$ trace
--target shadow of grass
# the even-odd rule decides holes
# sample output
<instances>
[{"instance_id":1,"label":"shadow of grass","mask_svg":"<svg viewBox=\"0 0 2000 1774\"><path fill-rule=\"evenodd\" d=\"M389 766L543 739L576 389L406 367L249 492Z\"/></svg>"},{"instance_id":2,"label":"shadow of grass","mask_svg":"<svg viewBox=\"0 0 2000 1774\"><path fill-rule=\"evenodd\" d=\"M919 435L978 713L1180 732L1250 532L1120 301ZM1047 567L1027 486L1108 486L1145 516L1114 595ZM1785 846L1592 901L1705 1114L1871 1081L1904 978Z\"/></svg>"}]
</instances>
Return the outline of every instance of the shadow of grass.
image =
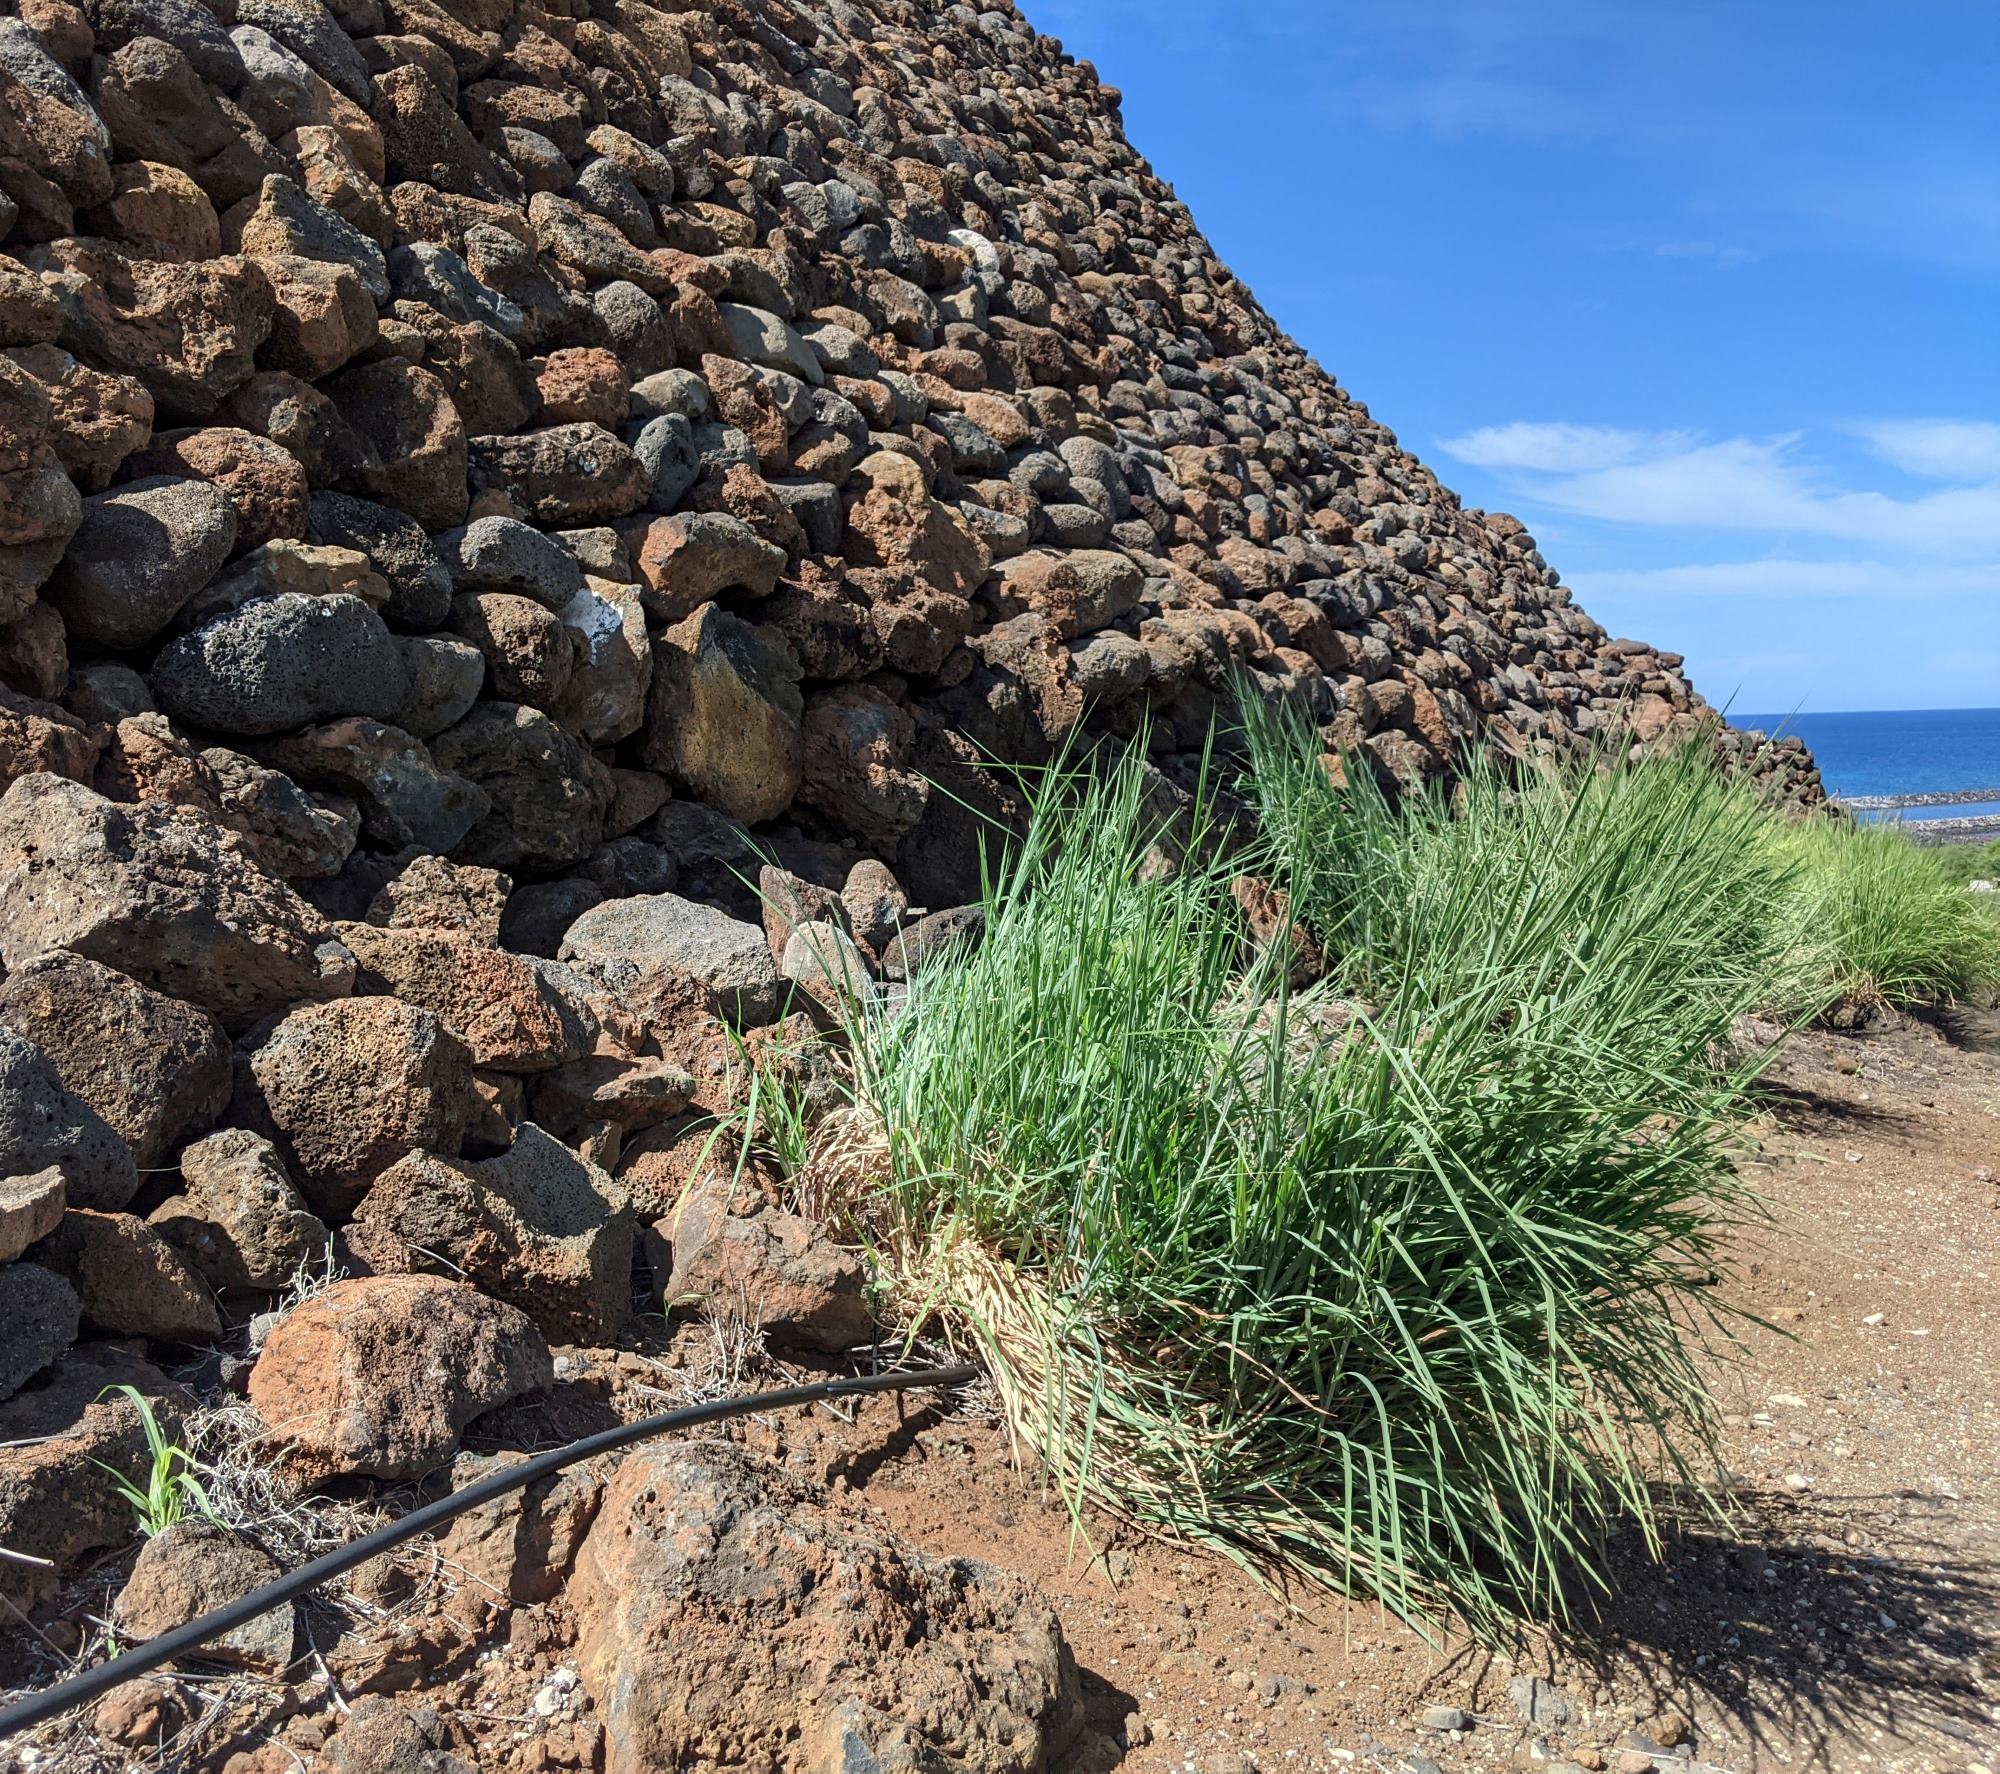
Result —
<instances>
[{"instance_id":1,"label":"shadow of grass","mask_svg":"<svg viewBox=\"0 0 2000 1774\"><path fill-rule=\"evenodd\" d=\"M1645 1694L1655 1713L1716 1716L1749 1751L1730 1766L1841 1767L1857 1736L1959 1755L1995 1742L2000 1679L2000 1562L1946 1513L1965 1506L1938 1497L1906 1494L1824 1500L1760 1495L1738 1500L1737 1533L1695 1519L1675 1522L1656 1561L1634 1535L1610 1547L1611 1591L1579 1599L1576 1625L1559 1646L1564 1660L1582 1664L1608 1685Z\"/></svg>"}]
</instances>

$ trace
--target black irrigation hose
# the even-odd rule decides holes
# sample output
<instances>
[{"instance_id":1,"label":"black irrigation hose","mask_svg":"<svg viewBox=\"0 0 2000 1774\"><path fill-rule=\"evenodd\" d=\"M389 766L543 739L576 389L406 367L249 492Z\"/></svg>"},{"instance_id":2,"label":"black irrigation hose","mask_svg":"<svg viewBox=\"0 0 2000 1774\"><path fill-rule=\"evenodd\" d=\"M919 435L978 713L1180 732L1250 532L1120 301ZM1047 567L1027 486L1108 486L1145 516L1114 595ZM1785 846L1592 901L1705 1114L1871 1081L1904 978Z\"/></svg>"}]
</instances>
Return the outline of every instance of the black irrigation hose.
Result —
<instances>
[{"instance_id":1,"label":"black irrigation hose","mask_svg":"<svg viewBox=\"0 0 2000 1774\"><path fill-rule=\"evenodd\" d=\"M600 1453L616 1450L670 1431L755 1412L868 1393L957 1386L975 1379L978 1369L965 1365L840 1379L706 1403L658 1415L607 1430L534 1457L441 1498L291 1572L268 1585L0 1712L1 1741L176 1659L261 1614L361 1564L388 1547L414 1537L488 1501Z\"/></svg>"}]
</instances>

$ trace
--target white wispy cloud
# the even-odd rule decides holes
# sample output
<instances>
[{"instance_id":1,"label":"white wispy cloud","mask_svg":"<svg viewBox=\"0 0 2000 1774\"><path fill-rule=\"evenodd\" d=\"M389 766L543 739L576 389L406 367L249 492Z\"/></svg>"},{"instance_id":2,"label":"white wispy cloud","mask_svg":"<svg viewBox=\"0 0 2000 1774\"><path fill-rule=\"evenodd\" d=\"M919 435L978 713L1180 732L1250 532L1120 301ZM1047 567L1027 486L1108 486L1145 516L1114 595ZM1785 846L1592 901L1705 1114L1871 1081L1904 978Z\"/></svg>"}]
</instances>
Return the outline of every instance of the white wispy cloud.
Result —
<instances>
[{"instance_id":1,"label":"white wispy cloud","mask_svg":"<svg viewBox=\"0 0 2000 1774\"><path fill-rule=\"evenodd\" d=\"M1887 598L1953 596L2000 593L2000 561L1968 565L1882 560L1755 559L1638 569L1599 570L1582 576L1585 600L1601 595L1796 598Z\"/></svg>"},{"instance_id":2,"label":"white wispy cloud","mask_svg":"<svg viewBox=\"0 0 2000 1774\"><path fill-rule=\"evenodd\" d=\"M1843 484L1805 451L1803 433L1709 439L1691 433L1529 422L1484 428L1441 442L1445 454L1497 474L1516 494L1548 509L1615 523L1673 528L1726 529L1836 539L1907 553L1982 559L2000 551L2000 477L1965 479L1960 471L1979 462L1984 430L1948 421L1890 421L1863 432L1879 455L1900 450L1904 461L1954 466L1951 474L1924 472L1953 483L1909 496Z\"/></svg>"},{"instance_id":3,"label":"white wispy cloud","mask_svg":"<svg viewBox=\"0 0 2000 1774\"><path fill-rule=\"evenodd\" d=\"M1985 421L1909 419L1862 422L1853 428L1880 457L1908 474L1947 482L1972 483L2000 479L2000 423Z\"/></svg>"},{"instance_id":4,"label":"white wispy cloud","mask_svg":"<svg viewBox=\"0 0 2000 1774\"><path fill-rule=\"evenodd\" d=\"M1677 449L1691 449L1701 441L1698 433L1643 430L1549 422L1516 421L1500 426L1485 427L1441 442L1441 447L1455 458L1483 468L1552 473L1573 473L1662 456Z\"/></svg>"}]
</instances>

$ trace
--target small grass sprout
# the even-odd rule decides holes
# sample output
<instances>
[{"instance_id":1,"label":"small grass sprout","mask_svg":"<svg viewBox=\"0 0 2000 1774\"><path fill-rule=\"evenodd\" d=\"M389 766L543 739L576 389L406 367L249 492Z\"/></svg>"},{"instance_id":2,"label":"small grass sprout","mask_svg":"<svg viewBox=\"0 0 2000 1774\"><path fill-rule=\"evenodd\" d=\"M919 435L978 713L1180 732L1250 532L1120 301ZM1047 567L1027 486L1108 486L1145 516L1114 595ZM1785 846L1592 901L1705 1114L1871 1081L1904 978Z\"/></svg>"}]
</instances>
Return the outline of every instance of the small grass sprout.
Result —
<instances>
[{"instance_id":1,"label":"small grass sprout","mask_svg":"<svg viewBox=\"0 0 2000 1774\"><path fill-rule=\"evenodd\" d=\"M101 1460L93 1462L112 1477L118 1491L132 1509L141 1534L152 1539L187 1517L189 1511L213 1520L215 1513L201 1480L199 1465L185 1449L168 1437L150 1400L131 1384L108 1387L100 1397L116 1392L126 1397L138 1414L149 1453L143 1484L135 1483L127 1474Z\"/></svg>"}]
</instances>

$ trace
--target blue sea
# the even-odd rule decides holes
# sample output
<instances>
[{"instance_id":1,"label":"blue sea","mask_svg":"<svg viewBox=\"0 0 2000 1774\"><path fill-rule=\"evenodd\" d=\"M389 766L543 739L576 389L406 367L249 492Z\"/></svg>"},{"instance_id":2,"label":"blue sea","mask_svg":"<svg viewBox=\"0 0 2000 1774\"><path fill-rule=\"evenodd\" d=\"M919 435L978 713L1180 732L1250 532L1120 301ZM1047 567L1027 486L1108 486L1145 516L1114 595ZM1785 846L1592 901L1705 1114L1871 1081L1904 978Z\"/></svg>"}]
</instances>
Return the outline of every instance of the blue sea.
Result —
<instances>
[{"instance_id":1,"label":"blue sea","mask_svg":"<svg viewBox=\"0 0 2000 1774\"><path fill-rule=\"evenodd\" d=\"M1829 792L1838 796L1887 796L1993 790L1994 800L1905 809L1904 818L2000 815L2000 709L1746 715L1729 712L1732 725L1796 734L1813 750Z\"/></svg>"}]
</instances>

